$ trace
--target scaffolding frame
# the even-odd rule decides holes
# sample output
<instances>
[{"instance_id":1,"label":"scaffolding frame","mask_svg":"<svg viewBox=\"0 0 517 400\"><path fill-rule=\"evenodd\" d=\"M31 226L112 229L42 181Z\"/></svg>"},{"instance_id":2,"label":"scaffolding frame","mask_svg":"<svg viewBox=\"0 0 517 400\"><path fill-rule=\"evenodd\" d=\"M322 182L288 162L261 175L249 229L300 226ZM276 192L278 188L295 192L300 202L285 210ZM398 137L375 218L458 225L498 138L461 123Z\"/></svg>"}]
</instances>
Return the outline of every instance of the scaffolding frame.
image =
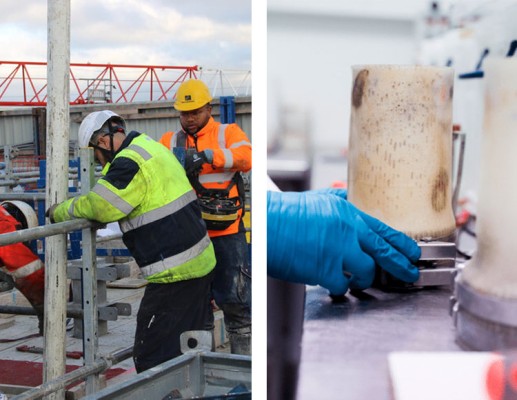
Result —
<instances>
[{"instance_id":1,"label":"scaffolding frame","mask_svg":"<svg viewBox=\"0 0 517 400\"><path fill-rule=\"evenodd\" d=\"M85 219L75 219L69 221L41 226L8 233L0 234L0 246L33 240L66 233L82 229L82 245L83 249L82 268L83 333L84 367L78 369L55 380L47 382L14 398L17 399L34 399L55 391L62 389L72 382L85 379L86 394L92 394L99 390L99 374L111 367L113 359L120 361L132 355L132 348L126 349L116 356L110 355L102 358L98 353L98 323L96 249L96 230L102 226L100 223ZM81 160L81 190L83 194L89 191L95 180L95 168L92 148L82 148L80 152ZM47 314L47 308L43 311Z\"/></svg>"},{"instance_id":2,"label":"scaffolding frame","mask_svg":"<svg viewBox=\"0 0 517 400\"><path fill-rule=\"evenodd\" d=\"M176 88L184 81L192 78L197 79L198 66L130 65L122 64L80 63L70 63L70 82L71 94L70 105L93 104L97 102L108 103L128 103L136 101L169 101L175 98ZM0 68L5 67L7 76L0 78L0 106L47 106L47 77L37 77L47 66L47 62L0 61ZM22 100L9 100L10 89L17 94L22 93ZM78 77L83 73L94 73L94 77L86 79ZM99 97L99 91L104 92L104 100ZM116 97L113 93L114 90L120 91ZM129 72L132 77L125 77ZM135 79L134 74L139 74Z\"/></svg>"}]
</instances>

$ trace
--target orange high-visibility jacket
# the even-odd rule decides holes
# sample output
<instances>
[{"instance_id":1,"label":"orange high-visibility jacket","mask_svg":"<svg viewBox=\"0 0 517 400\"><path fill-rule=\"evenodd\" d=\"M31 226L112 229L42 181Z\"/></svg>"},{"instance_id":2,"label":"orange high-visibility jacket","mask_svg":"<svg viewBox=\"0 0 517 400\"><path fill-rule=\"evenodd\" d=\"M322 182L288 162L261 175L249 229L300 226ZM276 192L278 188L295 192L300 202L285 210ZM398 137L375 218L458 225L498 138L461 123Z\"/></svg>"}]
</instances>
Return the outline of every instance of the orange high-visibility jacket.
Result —
<instances>
[{"instance_id":1,"label":"orange high-visibility jacket","mask_svg":"<svg viewBox=\"0 0 517 400\"><path fill-rule=\"evenodd\" d=\"M44 302L44 268L43 264L37 255L28 247L22 243L14 243L16 244L5 245L0 247L0 267L7 273L13 277L17 289L29 300L32 305L39 306L43 306ZM4 208L0 206L0 233L6 233L15 231L20 224L17 220L8 213Z\"/></svg>"},{"instance_id":2,"label":"orange high-visibility jacket","mask_svg":"<svg viewBox=\"0 0 517 400\"><path fill-rule=\"evenodd\" d=\"M196 141L191 135L187 135L187 147L192 148L196 148L198 152L208 149L213 150L213 160L212 165L204 164L200 173L199 181L205 187L209 189L223 189L227 187L234 176L235 172L247 172L251 170L252 162L252 149L251 144L248 138L238 125L233 123L225 126L225 129L220 129L221 123L216 121L211 117L205 127L197 133ZM227 229L220 231L209 230L209 236L214 237L237 233L242 214L242 210L240 210L238 219L231 225ZM175 142L174 132L166 132L158 141L171 150L175 146ZM237 185L234 185L230 192L230 198L238 195Z\"/></svg>"}]
</instances>

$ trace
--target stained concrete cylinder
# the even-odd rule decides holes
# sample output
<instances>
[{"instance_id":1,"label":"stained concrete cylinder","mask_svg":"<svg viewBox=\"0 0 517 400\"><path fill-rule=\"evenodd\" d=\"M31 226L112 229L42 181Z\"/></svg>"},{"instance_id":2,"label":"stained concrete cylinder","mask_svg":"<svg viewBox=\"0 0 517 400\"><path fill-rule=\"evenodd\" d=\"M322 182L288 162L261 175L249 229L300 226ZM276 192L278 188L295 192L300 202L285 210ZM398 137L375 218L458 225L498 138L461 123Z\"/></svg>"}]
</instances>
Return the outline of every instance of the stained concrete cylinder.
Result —
<instances>
[{"instance_id":1,"label":"stained concrete cylinder","mask_svg":"<svg viewBox=\"0 0 517 400\"><path fill-rule=\"evenodd\" d=\"M454 72L452 68L442 67L381 65L353 66L353 84L349 142L348 185L348 199L362 210L415 239L436 240L447 238L454 234L455 222L452 205L452 105Z\"/></svg>"},{"instance_id":2,"label":"stained concrete cylinder","mask_svg":"<svg viewBox=\"0 0 517 400\"><path fill-rule=\"evenodd\" d=\"M480 167L480 182L479 187L476 228L477 234L477 252L463 270L462 277L474 290L504 298L517 299L517 240L515 234L517 223L517 181L515 157L517 150L517 58L488 59L484 63L485 105Z\"/></svg>"}]
</instances>

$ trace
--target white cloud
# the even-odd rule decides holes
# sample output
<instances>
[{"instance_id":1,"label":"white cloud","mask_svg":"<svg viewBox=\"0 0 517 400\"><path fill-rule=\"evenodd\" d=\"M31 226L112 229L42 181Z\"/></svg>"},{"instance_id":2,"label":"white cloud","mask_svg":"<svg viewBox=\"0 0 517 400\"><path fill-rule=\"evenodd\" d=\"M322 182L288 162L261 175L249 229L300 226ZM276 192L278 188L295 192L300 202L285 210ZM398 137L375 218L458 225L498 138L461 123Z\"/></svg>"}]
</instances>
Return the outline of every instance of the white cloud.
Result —
<instances>
[{"instance_id":1,"label":"white cloud","mask_svg":"<svg viewBox=\"0 0 517 400\"><path fill-rule=\"evenodd\" d=\"M172 2L168 0L73 0L71 4L71 62L78 62L163 65L214 65L219 68L230 68L251 69L251 0L224 0L215 2L211 0L199 0L191 2ZM2 49L2 59L17 61L46 61L47 3L40 0L23 0L23 8L16 2L0 2L0 9L3 22L0 26L0 45Z\"/></svg>"}]
</instances>

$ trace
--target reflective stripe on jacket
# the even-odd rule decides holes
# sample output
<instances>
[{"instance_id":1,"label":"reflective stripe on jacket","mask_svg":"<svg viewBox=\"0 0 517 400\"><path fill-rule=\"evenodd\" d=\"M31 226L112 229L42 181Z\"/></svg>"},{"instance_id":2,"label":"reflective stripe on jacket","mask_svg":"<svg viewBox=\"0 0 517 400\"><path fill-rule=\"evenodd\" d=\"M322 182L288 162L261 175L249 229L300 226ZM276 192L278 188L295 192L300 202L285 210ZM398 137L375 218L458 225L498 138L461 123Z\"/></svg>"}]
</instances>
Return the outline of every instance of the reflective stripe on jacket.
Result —
<instances>
[{"instance_id":1,"label":"reflective stripe on jacket","mask_svg":"<svg viewBox=\"0 0 517 400\"><path fill-rule=\"evenodd\" d=\"M60 204L55 210L54 217L57 222L75 218L85 218L102 222L118 221L123 235L123 240L148 281L158 283L167 283L202 277L208 274L215 267L215 255L193 190L182 167L174 156L146 134L131 132L125 139L112 162L103 169L103 175L88 194L70 199Z\"/></svg>"},{"instance_id":2,"label":"reflective stripe on jacket","mask_svg":"<svg viewBox=\"0 0 517 400\"><path fill-rule=\"evenodd\" d=\"M209 189L223 189L228 186L236 171L247 172L251 170L252 164L251 160L252 148L251 144L246 135L237 124L222 124L211 117L208 122L197 134L196 142L191 135L187 135L187 147L192 148L196 147L198 152L208 149L213 150L213 161L211 165L204 164L199 177L200 184ZM225 230L219 231L209 230L209 236L214 237L237 233L242 214L242 210L240 210L238 219L229 227ZM174 132L168 132L161 136L160 142L169 149L176 147L176 136ZM230 190L230 197L234 197L238 196L238 190L236 185Z\"/></svg>"}]
</instances>

